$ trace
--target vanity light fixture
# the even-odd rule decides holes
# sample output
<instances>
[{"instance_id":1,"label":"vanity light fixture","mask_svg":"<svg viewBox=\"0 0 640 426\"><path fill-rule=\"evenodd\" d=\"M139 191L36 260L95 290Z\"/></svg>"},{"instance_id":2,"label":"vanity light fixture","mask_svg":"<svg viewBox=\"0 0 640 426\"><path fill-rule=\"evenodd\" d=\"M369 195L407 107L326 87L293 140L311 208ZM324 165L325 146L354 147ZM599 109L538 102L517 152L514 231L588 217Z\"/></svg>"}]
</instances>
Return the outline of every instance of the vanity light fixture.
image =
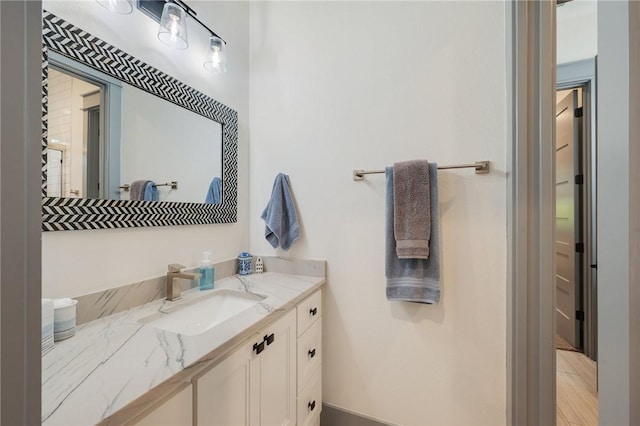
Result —
<instances>
[{"instance_id":1,"label":"vanity light fixture","mask_svg":"<svg viewBox=\"0 0 640 426\"><path fill-rule=\"evenodd\" d=\"M206 60L204 63L204 67L206 70L215 74L221 74L226 72L226 59L224 49L225 43L222 39L215 35L211 35L209 38L209 43Z\"/></svg>"},{"instance_id":2,"label":"vanity light fixture","mask_svg":"<svg viewBox=\"0 0 640 426\"><path fill-rule=\"evenodd\" d=\"M131 2L128 0L96 0L100 5L112 12L120 14L130 14L133 9Z\"/></svg>"},{"instance_id":3,"label":"vanity light fixture","mask_svg":"<svg viewBox=\"0 0 640 426\"><path fill-rule=\"evenodd\" d=\"M158 38L161 42L170 47L176 49L185 49L188 47L187 34L186 17L187 13L181 6L173 2L166 2L164 6L160 21L160 25L158 31Z\"/></svg>"},{"instance_id":4,"label":"vanity light fixture","mask_svg":"<svg viewBox=\"0 0 640 426\"><path fill-rule=\"evenodd\" d=\"M206 70L216 74L220 74L226 72L226 59L225 50L226 42L202 22L197 17L196 12L192 9L182 0L137 0L137 8L159 23L158 38L165 44L173 48L180 49L186 49L188 46L186 20L187 16L206 30L209 34L209 41L207 47L206 57L203 65Z\"/></svg>"}]
</instances>

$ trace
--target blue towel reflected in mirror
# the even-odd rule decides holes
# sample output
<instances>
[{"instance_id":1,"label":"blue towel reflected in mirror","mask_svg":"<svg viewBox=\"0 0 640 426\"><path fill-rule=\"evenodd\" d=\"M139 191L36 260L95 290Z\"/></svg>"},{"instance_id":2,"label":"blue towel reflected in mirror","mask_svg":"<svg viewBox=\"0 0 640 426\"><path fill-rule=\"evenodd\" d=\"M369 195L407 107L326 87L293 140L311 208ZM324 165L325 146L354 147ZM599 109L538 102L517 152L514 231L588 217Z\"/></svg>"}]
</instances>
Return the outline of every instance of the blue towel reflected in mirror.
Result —
<instances>
[{"instance_id":1,"label":"blue towel reflected in mirror","mask_svg":"<svg viewBox=\"0 0 640 426\"><path fill-rule=\"evenodd\" d=\"M148 201L159 201L159 196L157 188L154 182L152 181L146 181L145 186L144 184L143 200Z\"/></svg>"},{"instance_id":2,"label":"blue towel reflected in mirror","mask_svg":"<svg viewBox=\"0 0 640 426\"><path fill-rule=\"evenodd\" d=\"M210 185L206 195L205 202L207 204L221 204L222 200L221 195L221 179L218 177L214 177Z\"/></svg>"},{"instance_id":3,"label":"blue towel reflected in mirror","mask_svg":"<svg viewBox=\"0 0 640 426\"><path fill-rule=\"evenodd\" d=\"M137 180L131 183L130 190L129 200L159 201L158 191L154 182L150 180Z\"/></svg>"}]
</instances>

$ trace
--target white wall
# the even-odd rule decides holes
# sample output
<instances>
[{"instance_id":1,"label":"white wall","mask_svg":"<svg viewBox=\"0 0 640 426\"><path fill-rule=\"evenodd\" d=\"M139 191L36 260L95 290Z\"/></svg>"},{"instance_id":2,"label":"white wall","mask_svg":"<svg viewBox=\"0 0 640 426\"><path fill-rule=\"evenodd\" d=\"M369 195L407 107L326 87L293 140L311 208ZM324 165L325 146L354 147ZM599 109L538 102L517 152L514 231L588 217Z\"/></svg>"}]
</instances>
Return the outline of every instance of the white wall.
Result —
<instances>
[{"instance_id":1,"label":"white wall","mask_svg":"<svg viewBox=\"0 0 640 426\"><path fill-rule=\"evenodd\" d=\"M198 13L198 17L228 41L228 74L214 77L203 70L202 61L205 43L204 34L195 37L199 27L191 25L189 29L191 48L186 51L175 51L164 47L157 39L156 23L136 10L130 15L113 15L93 0L75 1L45 1L42 7L83 28L212 97L238 111L239 115L239 155L238 224L145 228L91 231L49 232L42 235L43 297L74 296L165 274L167 263L179 263L196 266L204 249L211 249L215 261L234 257L248 246L247 224L248 196L248 22L249 6L248 2L196 2L191 5Z\"/></svg>"},{"instance_id":2,"label":"white wall","mask_svg":"<svg viewBox=\"0 0 640 426\"><path fill-rule=\"evenodd\" d=\"M598 35L597 20L597 2L594 0L573 0L557 8L557 63L561 64L586 59L593 58L598 53L597 39Z\"/></svg>"},{"instance_id":3,"label":"white wall","mask_svg":"<svg viewBox=\"0 0 640 426\"><path fill-rule=\"evenodd\" d=\"M324 302L323 395L326 403L396 424L444 425L469 424L493 425L506 423L506 193L505 166L506 144L505 5L500 2L257 2L251 4L251 111L250 239L252 252L328 260L328 282ZM423 157L446 165L490 159L493 169L490 175L475 175L471 170L439 172L442 237L442 304L435 306L390 302L385 299L384 260L384 176L375 175L354 183L350 175L355 168L378 169L398 161ZM264 224L259 218L271 192L273 177L279 172L289 173L304 235L289 252L274 251L263 238Z\"/></svg>"}]
</instances>

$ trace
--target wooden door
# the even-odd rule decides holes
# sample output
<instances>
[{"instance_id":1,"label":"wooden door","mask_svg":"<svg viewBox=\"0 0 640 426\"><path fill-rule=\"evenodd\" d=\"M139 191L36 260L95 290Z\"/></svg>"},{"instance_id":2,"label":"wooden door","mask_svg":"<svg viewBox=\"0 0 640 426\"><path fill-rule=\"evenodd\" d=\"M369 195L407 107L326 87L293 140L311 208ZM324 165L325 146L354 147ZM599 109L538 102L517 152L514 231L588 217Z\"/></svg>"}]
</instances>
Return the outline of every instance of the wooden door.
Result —
<instances>
[{"instance_id":1,"label":"wooden door","mask_svg":"<svg viewBox=\"0 0 640 426\"><path fill-rule=\"evenodd\" d=\"M556 115L556 235L555 249L556 269L555 279L556 293L556 332L576 348L581 348L580 323L575 314L580 308L581 259L579 255L581 230L580 223L580 192L577 186L579 183L580 138L581 115L578 106L578 90L572 90L557 104Z\"/></svg>"}]
</instances>

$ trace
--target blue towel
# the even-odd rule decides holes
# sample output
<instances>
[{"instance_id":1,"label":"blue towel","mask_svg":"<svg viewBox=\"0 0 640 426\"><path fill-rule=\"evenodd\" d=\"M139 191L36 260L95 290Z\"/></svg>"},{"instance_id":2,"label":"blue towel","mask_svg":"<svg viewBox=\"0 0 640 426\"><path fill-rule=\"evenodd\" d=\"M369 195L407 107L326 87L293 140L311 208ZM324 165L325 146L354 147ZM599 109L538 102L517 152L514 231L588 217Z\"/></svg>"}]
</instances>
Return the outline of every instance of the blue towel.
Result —
<instances>
[{"instance_id":1,"label":"blue towel","mask_svg":"<svg viewBox=\"0 0 640 426\"><path fill-rule=\"evenodd\" d=\"M208 191L206 196L205 203L210 204L221 204L221 179L218 177L214 177L210 184Z\"/></svg>"},{"instance_id":2,"label":"blue towel","mask_svg":"<svg viewBox=\"0 0 640 426\"><path fill-rule=\"evenodd\" d=\"M404 301L431 304L437 304L440 299L440 281L439 224L437 173L437 164L431 163L429 167L431 221L430 254L428 259L399 259L396 250L396 243L394 230L393 168L386 167L386 224L385 265L387 283L386 288L387 299L391 301Z\"/></svg>"},{"instance_id":3,"label":"blue towel","mask_svg":"<svg viewBox=\"0 0 640 426\"><path fill-rule=\"evenodd\" d=\"M260 217L265 221L266 226L265 233L265 237L274 248L280 247L287 251L291 246L300 236L300 231L294 202L289 187L288 176L280 172L275 179L270 200Z\"/></svg>"},{"instance_id":4,"label":"blue towel","mask_svg":"<svg viewBox=\"0 0 640 426\"><path fill-rule=\"evenodd\" d=\"M159 199L158 191L156 186L154 182L152 181L146 181L145 185L144 186L143 196L143 200L148 201L158 201Z\"/></svg>"}]
</instances>

